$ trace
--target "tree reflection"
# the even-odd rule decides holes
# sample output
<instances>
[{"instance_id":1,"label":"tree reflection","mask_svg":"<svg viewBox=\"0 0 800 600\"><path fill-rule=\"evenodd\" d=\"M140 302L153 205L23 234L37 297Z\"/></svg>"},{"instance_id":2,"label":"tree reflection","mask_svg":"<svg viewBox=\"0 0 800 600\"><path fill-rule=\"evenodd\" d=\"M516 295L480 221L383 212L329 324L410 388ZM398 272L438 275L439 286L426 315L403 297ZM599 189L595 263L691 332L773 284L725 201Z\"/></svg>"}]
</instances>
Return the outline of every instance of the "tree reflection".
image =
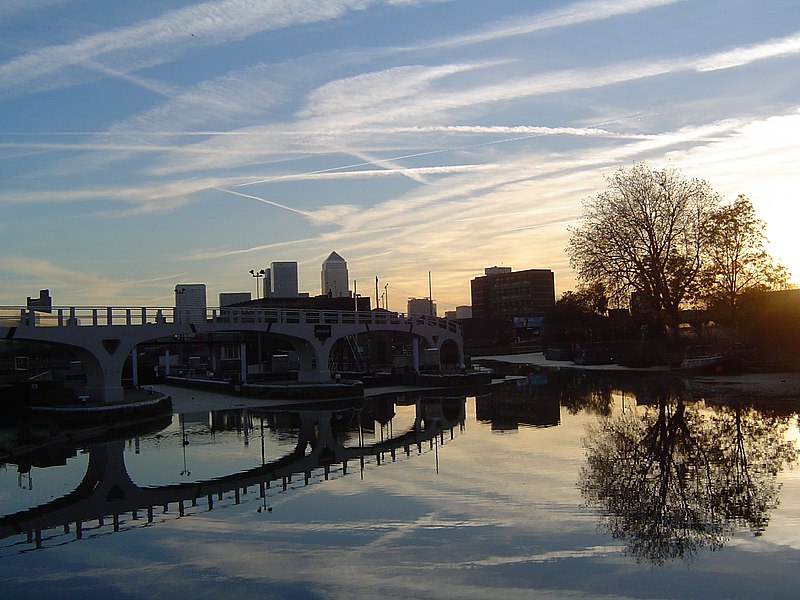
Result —
<instances>
[{"instance_id":1,"label":"tree reflection","mask_svg":"<svg viewBox=\"0 0 800 600\"><path fill-rule=\"evenodd\" d=\"M771 511L777 506L779 487L776 476L783 467L797 459L796 443L786 441L789 418L764 414L737 404L714 413L704 413L683 403L661 396L654 405L606 418L589 428L584 444L588 460L580 475L580 487L586 504L602 509L601 526L626 544L626 552L638 560L660 564L677 558L690 562L701 548L719 549L738 528L748 528L757 536L766 529Z\"/></svg>"}]
</instances>

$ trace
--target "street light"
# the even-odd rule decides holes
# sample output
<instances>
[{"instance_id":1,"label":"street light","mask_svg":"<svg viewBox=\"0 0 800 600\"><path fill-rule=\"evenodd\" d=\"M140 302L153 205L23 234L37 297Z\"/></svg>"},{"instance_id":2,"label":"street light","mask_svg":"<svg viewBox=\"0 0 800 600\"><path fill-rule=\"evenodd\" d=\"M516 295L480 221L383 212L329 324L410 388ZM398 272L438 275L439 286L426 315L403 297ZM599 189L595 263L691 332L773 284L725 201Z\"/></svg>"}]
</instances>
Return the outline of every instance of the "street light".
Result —
<instances>
[{"instance_id":1,"label":"street light","mask_svg":"<svg viewBox=\"0 0 800 600\"><path fill-rule=\"evenodd\" d=\"M265 270L263 269L256 271L255 269L251 269L250 272L253 277L256 278L256 299L260 299L261 297L259 294L259 278L264 277L265 275Z\"/></svg>"},{"instance_id":2,"label":"street light","mask_svg":"<svg viewBox=\"0 0 800 600\"><path fill-rule=\"evenodd\" d=\"M188 308L184 308L181 300L182 294L186 293L186 288L176 286L174 291L176 296L175 301L175 311L177 314L173 315L173 320L179 319L176 321L182 323L184 318L188 319L189 315Z\"/></svg>"},{"instance_id":3,"label":"street light","mask_svg":"<svg viewBox=\"0 0 800 600\"><path fill-rule=\"evenodd\" d=\"M389 310L388 305L388 283L386 283L384 287L385 299L385 308L387 311Z\"/></svg>"}]
</instances>

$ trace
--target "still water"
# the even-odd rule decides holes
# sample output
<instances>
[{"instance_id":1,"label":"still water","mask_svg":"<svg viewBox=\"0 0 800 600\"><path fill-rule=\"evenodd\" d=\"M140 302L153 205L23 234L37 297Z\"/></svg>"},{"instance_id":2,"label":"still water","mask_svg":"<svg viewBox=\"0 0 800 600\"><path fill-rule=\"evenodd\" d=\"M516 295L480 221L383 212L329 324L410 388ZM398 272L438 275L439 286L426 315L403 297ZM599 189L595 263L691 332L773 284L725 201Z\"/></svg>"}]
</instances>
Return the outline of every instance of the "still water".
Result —
<instances>
[{"instance_id":1,"label":"still water","mask_svg":"<svg viewBox=\"0 0 800 600\"><path fill-rule=\"evenodd\" d=\"M203 392L169 389L176 409L171 419L112 438L51 447L0 470L0 597L106 598L184 597L204 598L796 598L800 555L800 478L797 471L798 419L794 405L721 398L709 403L688 397L677 382L645 377L612 381L537 375L457 397L416 392L369 398L357 402L281 407Z\"/></svg>"}]
</instances>

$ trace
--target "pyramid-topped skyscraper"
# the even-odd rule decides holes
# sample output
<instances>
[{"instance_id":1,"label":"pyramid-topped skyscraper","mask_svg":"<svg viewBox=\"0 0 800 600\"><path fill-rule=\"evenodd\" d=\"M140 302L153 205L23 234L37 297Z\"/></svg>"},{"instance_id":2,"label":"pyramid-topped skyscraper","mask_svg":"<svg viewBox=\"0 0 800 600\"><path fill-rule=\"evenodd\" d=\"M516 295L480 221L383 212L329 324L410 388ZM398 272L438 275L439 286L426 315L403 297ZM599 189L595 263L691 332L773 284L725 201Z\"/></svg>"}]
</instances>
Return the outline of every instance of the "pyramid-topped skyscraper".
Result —
<instances>
[{"instance_id":1,"label":"pyramid-topped skyscraper","mask_svg":"<svg viewBox=\"0 0 800 600\"><path fill-rule=\"evenodd\" d=\"M334 250L322 264L321 279L321 294L334 298L350 296L349 285L349 276L346 261Z\"/></svg>"}]
</instances>

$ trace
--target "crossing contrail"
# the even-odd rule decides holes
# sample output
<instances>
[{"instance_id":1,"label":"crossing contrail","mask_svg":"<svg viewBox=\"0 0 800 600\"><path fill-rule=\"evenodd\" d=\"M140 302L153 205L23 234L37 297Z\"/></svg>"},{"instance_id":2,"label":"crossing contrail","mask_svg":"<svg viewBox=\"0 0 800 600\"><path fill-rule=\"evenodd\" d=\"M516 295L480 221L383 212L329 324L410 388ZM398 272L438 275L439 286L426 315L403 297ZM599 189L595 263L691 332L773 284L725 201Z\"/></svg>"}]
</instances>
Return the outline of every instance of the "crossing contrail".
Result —
<instances>
[{"instance_id":1,"label":"crossing contrail","mask_svg":"<svg viewBox=\"0 0 800 600\"><path fill-rule=\"evenodd\" d=\"M482 147L517 141L548 135L544 133L536 133L536 134L472 144L435 150L402 155L376 160L357 163L296 174L275 177L237 184L234 187L241 187L284 180L284 179L342 171L348 169L379 164L389 161L396 161L451 152L473 148Z\"/></svg>"}]
</instances>

